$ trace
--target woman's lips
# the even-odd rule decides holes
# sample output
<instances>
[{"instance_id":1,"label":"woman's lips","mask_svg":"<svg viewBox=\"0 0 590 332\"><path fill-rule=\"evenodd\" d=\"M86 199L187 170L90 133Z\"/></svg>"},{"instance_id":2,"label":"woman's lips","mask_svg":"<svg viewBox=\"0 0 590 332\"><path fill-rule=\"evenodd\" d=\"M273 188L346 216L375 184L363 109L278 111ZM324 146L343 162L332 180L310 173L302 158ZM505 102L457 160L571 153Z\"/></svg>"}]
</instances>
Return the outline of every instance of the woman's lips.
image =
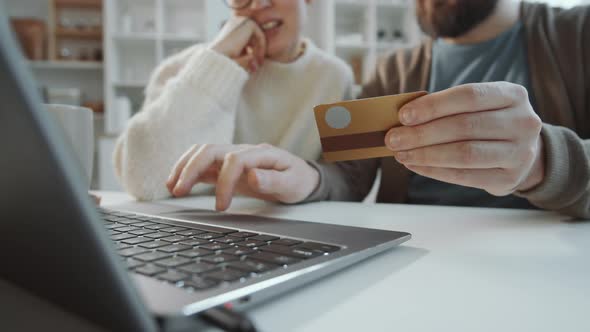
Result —
<instances>
[{"instance_id":1,"label":"woman's lips","mask_svg":"<svg viewBox=\"0 0 590 332\"><path fill-rule=\"evenodd\" d=\"M277 34L280 28L283 24L282 20L270 20L260 25L267 38L273 37L273 36Z\"/></svg>"}]
</instances>

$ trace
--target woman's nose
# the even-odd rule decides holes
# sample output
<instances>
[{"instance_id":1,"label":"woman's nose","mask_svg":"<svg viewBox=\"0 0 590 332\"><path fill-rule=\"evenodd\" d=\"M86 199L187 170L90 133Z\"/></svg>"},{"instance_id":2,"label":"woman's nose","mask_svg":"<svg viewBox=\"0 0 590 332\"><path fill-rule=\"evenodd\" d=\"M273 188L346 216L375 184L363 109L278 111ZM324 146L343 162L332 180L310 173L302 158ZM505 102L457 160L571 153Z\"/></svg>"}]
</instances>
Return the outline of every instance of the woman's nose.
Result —
<instances>
[{"instance_id":1,"label":"woman's nose","mask_svg":"<svg viewBox=\"0 0 590 332\"><path fill-rule=\"evenodd\" d=\"M271 5L272 4L271 0L253 0L251 4L250 9L254 10L258 9L262 9L267 7Z\"/></svg>"}]
</instances>

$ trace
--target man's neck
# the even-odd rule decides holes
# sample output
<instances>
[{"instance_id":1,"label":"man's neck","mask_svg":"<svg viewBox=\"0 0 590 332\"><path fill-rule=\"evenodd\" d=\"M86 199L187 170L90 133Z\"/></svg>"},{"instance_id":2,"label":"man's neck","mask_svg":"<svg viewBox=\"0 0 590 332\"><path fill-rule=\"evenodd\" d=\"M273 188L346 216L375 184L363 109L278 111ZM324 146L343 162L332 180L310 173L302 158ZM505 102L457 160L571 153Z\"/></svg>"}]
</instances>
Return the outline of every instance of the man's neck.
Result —
<instances>
[{"instance_id":1,"label":"man's neck","mask_svg":"<svg viewBox=\"0 0 590 332\"><path fill-rule=\"evenodd\" d=\"M472 44L481 42L492 39L509 29L516 24L519 19L520 9L520 1L510 0L499 0L492 14L482 22L477 25L472 29L463 35L453 38L443 38L443 41L454 44Z\"/></svg>"}]
</instances>

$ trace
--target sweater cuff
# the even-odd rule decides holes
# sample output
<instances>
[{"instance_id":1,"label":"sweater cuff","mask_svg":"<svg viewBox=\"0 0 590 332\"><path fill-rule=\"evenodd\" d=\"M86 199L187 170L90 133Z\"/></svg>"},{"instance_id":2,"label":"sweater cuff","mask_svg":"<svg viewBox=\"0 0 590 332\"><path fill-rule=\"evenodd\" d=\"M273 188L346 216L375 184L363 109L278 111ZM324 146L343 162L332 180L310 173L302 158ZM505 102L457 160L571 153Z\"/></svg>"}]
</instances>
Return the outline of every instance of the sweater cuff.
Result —
<instances>
[{"instance_id":1,"label":"sweater cuff","mask_svg":"<svg viewBox=\"0 0 590 332\"><path fill-rule=\"evenodd\" d=\"M210 96L226 109L233 107L232 103L241 93L243 87L249 76L247 72L233 60L213 50L204 47L193 54L189 60L182 75L178 80L188 82L189 86Z\"/></svg>"},{"instance_id":2,"label":"sweater cuff","mask_svg":"<svg viewBox=\"0 0 590 332\"><path fill-rule=\"evenodd\" d=\"M541 133L544 145L545 165L544 179L539 185L527 191L521 192L515 192L515 195L526 198L532 203L542 208L556 208L562 206L572 199L572 194L577 194L576 183L579 179L575 179L576 174L575 169L576 165L572 165L573 161L572 156L573 151L571 146L568 142L567 135L563 132L563 128L544 124Z\"/></svg>"},{"instance_id":3,"label":"sweater cuff","mask_svg":"<svg viewBox=\"0 0 590 332\"><path fill-rule=\"evenodd\" d=\"M326 182L326 176L324 173L323 169L319 163L315 161L307 161L307 163L317 171L319 176L318 184L315 189L308 197L303 200L304 201L299 202L300 204L305 203L315 202L327 200L327 196L328 190Z\"/></svg>"}]
</instances>

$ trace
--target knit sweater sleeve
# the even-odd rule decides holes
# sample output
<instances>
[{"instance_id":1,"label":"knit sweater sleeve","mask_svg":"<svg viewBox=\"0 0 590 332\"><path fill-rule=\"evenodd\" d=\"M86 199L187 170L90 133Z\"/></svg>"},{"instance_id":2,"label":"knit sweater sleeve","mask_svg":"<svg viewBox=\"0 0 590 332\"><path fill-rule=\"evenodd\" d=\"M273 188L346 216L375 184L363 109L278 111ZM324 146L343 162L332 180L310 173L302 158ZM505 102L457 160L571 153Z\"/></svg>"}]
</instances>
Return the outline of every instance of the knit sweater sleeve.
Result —
<instances>
[{"instance_id":1,"label":"knit sweater sleeve","mask_svg":"<svg viewBox=\"0 0 590 332\"><path fill-rule=\"evenodd\" d=\"M540 185L526 192L518 192L517 195L527 198L531 203L543 209L553 210L576 217L590 219L590 140L583 140L574 132L568 128L544 124L542 131L545 149L545 178Z\"/></svg>"},{"instance_id":2,"label":"knit sweater sleeve","mask_svg":"<svg viewBox=\"0 0 590 332\"><path fill-rule=\"evenodd\" d=\"M194 144L214 143L225 144L232 143L236 110L243 87L248 78L248 73L230 59L204 47L198 47L189 52L184 52L175 58L165 62L156 71L146 91L146 97L142 110L131 119L126 129L117 141L113 158L116 173L125 189L139 200L152 200L164 198L169 195L165 183L170 172L177 159Z\"/></svg>"}]
</instances>

